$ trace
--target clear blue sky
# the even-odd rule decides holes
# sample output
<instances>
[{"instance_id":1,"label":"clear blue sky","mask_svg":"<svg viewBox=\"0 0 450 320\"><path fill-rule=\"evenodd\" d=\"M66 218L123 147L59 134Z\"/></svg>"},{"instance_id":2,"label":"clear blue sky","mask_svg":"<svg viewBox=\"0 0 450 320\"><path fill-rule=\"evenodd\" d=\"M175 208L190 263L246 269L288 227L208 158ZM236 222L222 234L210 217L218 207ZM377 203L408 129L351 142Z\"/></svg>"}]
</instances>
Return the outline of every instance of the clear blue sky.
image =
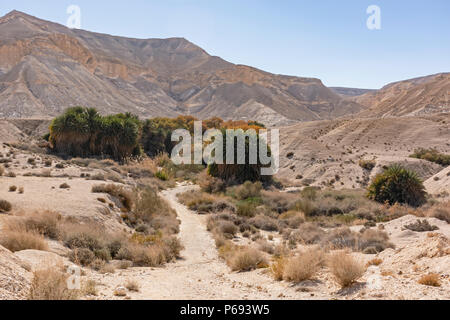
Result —
<instances>
[{"instance_id":1,"label":"clear blue sky","mask_svg":"<svg viewBox=\"0 0 450 320\"><path fill-rule=\"evenodd\" d=\"M94 0L16 0L0 2L0 16L16 9L44 19L66 24L68 16L66 9L71 4L77 4L81 9L82 29L116 35L140 38L184 37L205 49L210 54L219 56L231 62L249 65L274 73L320 78L327 86L342 86L366 88L378 88L390 82L436 73L450 71L450 0L315 0L138 0L116 1ZM381 9L381 30L368 30L366 26L367 15L366 10L369 5L378 5Z\"/></svg>"}]
</instances>

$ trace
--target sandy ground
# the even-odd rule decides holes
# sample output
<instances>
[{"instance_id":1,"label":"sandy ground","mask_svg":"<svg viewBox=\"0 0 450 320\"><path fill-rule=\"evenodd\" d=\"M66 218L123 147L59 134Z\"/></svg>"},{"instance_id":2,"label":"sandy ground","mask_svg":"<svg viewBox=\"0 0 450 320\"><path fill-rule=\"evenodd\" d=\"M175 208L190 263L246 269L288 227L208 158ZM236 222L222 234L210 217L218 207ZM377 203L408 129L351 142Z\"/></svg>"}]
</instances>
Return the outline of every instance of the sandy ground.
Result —
<instances>
[{"instance_id":1,"label":"sandy ground","mask_svg":"<svg viewBox=\"0 0 450 320\"><path fill-rule=\"evenodd\" d=\"M196 188L191 185L179 184L176 188L162 192L161 196L176 210L181 223L179 237L185 248L181 253L182 258L161 268L130 268L126 270L118 270L113 274L101 274L89 269L84 269L83 281L96 280L99 295L86 297L86 299L145 299L149 300L166 299L214 299L237 300L254 299L258 300L273 299L450 299L450 224L431 218L426 219L440 229L432 233L419 233L405 230L404 226L418 219L413 216L408 216L383 224L396 248L387 250L375 256L353 253L354 257L365 263L374 258L384 260L379 267L370 267L357 285L341 291L327 267L318 273L314 280L295 285L285 282L275 282L266 268L244 273L232 272L218 256L214 241L206 228L206 216L198 215L177 201L177 194ZM16 177L1 177L0 197L13 203L16 209L25 213L35 210L50 209L78 219L97 220L113 231L127 227L117 219L118 211L113 209L106 217L98 210L103 206L96 197L105 197L108 202L114 201L105 195L91 193L92 185L106 182L81 179L79 174L86 169L70 166L60 170L52 166L52 177L23 176L28 172L40 172L43 168L41 159L34 168L26 162L30 154L18 154L8 171L16 172ZM68 250L59 243L49 240L51 253L35 252L28 250L14 254L0 247L0 286L7 291L0 290L0 299L18 299L26 297L26 289L32 274L23 268L24 262L30 264L32 271L37 266L53 261L61 262L54 254L65 256ZM417 284L420 277L429 273L439 273L442 287L430 287ZM128 280L134 280L140 284L139 292L128 291L126 297L114 297L115 288L126 285ZM438 173L439 180L432 179L429 184L448 182L447 170ZM13 184L25 188L25 193L9 192L8 187ZM71 189L60 189L59 185L65 182L70 185ZM2 221L5 216L0 215L0 230ZM64 257L63 264L71 264ZM4 154L7 148L0 148Z\"/></svg>"},{"instance_id":2,"label":"sandy ground","mask_svg":"<svg viewBox=\"0 0 450 320\"><path fill-rule=\"evenodd\" d=\"M180 186L171 190L165 191L161 194L177 212L181 223L179 237L185 248L182 254L182 259L163 268L156 269L152 268L134 268L116 272L116 274L106 275L93 274L91 278L103 284L98 287L100 292L99 299L114 299L113 292L115 287L125 285L127 280L135 280L142 285L139 293L129 293L129 297L133 299L174 299L178 300L189 299L219 299L234 300L257 299L303 299L312 298L310 294L299 294L294 287L286 283L275 282L262 270L245 273L231 273L225 263L219 259L214 242L210 234L206 229L206 216L198 215L188 209L177 201L176 195L193 188L193 186ZM317 296L313 298L326 298L326 296Z\"/></svg>"},{"instance_id":3,"label":"sandy ground","mask_svg":"<svg viewBox=\"0 0 450 320\"><path fill-rule=\"evenodd\" d=\"M293 300L324 299L450 299L450 249L449 244L450 224L434 219L428 219L432 224L440 226L434 238L425 233L406 232L403 226L418 219L412 215L386 223L385 227L396 247L385 251L376 256L353 253L354 257L364 263L377 257L384 261L380 266L369 268L357 285L341 291L327 268L321 270L314 280L295 285L287 282L275 282L267 269L243 273L232 272L218 256L212 237L206 229L206 216L198 215L177 201L176 194L195 188L194 186L181 185L174 189L165 191L161 194L177 212L181 222L180 239L185 247L181 259L162 268L132 268L107 275L103 275L92 272L86 276L99 282L99 295L92 299L142 299L147 300L164 299L213 299L240 300L289 299ZM141 285L140 292L128 292L127 297L115 297L113 293L115 288L125 285L128 280L135 280ZM435 272L441 275L442 285L436 288L424 286L416 283L422 275Z\"/></svg>"}]
</instances>

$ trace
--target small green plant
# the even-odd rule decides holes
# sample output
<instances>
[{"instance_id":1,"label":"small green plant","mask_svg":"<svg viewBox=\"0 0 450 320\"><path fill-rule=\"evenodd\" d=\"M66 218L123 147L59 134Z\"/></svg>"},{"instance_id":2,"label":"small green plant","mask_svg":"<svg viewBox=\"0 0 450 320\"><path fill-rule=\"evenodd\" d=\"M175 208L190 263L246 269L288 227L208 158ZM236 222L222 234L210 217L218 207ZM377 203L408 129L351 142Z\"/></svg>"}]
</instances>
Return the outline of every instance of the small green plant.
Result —
<instances>
[{"instance_id":1,"label":"small green plant","mask_svg":"<svg viewBox=\"0 0 450 320\"><path fill-rule=\"evenodd\" d=\"M414 207L418 207L426 202L426 192L422 182L415 172L404 168L398 165L395 165L390 167L384 172L375 177L368 189L368 197L371 199L381 203L388 203L392 205L396 203L407 204Z\"/></svg>"},{"instance_id":2,"label":"small green plant","mask_svg":"<svg viewBox=\"0 0 450 320\"><path fill-rule=\"evenodd\" d=\"M158 170L155 174L155 177L163 181L167 181L169 178L167 173L163 170L159 171Z\"/></svg>"},{"instance_id":3,"label":"small green plant","mask_svg":"<svg viewBox=\"0 0 450 320\"><path fill-rule=\"evenodd\" d=\"M422 148L418 148L414 152L410 157L414 158L421 159L439 164L443 166L449 166L450 164L450 155L440 153L439 151L434 148L426 149Z\"/></svg>"}]
</instances>

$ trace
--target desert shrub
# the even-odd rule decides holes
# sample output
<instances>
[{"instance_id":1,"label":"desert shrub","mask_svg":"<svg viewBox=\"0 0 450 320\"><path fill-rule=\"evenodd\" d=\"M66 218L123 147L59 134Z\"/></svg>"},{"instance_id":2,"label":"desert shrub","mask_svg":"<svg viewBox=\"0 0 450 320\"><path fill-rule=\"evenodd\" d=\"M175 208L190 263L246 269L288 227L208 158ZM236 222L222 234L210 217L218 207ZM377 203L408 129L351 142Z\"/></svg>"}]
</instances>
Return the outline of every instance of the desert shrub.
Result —
<instances>
[{"instance_id":1,"label":"desert shrub","mask_svg":"<svg viewBox=\"0 0 450 320\"><path fill-rule=\"evenodd\" d=\"M95 174L87 178L87 180L102 181L106 181L106 178L104 174L102 173L98 173L96 174Z\"/></svg>"},{"instance_id":2,"label":"desert shrub","mask_svg":"<svg viewBox=\"0 0 450 320\"><path fill-rule=\"evenodd\" d=\"M374 170L373 169L376 165L376 161L372 160L360 160L359 162L359 166L364 169L370 171Z\"/></svg>"},{"instance_id":3,"label":"desert shrub","mask_svg":"<svg viewBox=\"0 0 450 320\"><path fill-rule=\"evenodd\" d=\"M84 295L93 296L97 296L98 294L97 286L97 282L93 280L88 280L82 283L82 288L81 290Z\"/></svg>"},{"instance_id":4,"label":"desert shrub","mask_svg":"<svg viewBox=\"0 0 450 320\"><path fill-rule=\"evenodd\" d=\"M17 186L13 185L9 187L9 192L15 192L17 190Z\"/></svg>"},{"instance_id":5,"label":"desert shrub","mask_svg":"<svg viewBox=\"0 0 450 320\"><path fill-rule=\"evenodd\" d=\"M11 178L15 178L16 176L16 174L14 172L10 171L7 173L7 176Z\"/></svg>"},{"instance_id":6,"label":"desert shrub","mask_svg":"<svg viewBox=\"0 0 450 320\"><path fill-rule=\"evenodd\" d=\"M91 191L94 193L105 193L120 200L120 201L124 208L128 210L132 210L133 204L133 196L130 191L129 191L122 186L114 184L104 184L102 185L95 185L93 186Z\"/></svg>"},{"instance_id":7,"label":"desert shrub","mask_svg":"<svg viewBox=\"0 0 450 320\"><path fill-rule=\"evenodd\" d=\"M288 259L282 256L277 258L276 258L272 264L270 265L270 269L271 273L276 281L280 281L284 279L283 278L286 262L287 264Z\"/></svg>"},{"instance_id":8,"label":"desert shrub","mask_svg":"<svg viewBox=\"0 0 450 320\"><path fill-rule=\"evenodd\" d=\"M36 271L33 274L33 279L31 285L30 292L28 298L30 300L75 300L78 298L79 292L78 290L71 290L67 288L67 280L69 276L68 274L58 270L52 269Z\"/></svg>"},{"instance_id":9,"label":"desert shrub","mask_svg":"<svg viewBox=\"0 0 450 320\"><path fill-rule=\"evenodd\" d=\"M218 222L216 227L220 232L224 234L233 236L237 233L238 229L234 223L229 221L224 221L222 220Z\"/></svg>"},{"instance_id":10,"label":"desert shrub","mask_svg":"<svg viewBox=\"0 0 450 320\"><path fill-rule=\"evenodd\" d=\"M440 220L445 221L450 224L450 202L446 202L438 205L431 208L427 213L428 216L433 217Z\"/></svg>"},{"instance_id":11,"label":"desert shrub","mask_svg":"<svg viewBox=\"0 0 450 320\"><path fill-rule=\"evenodd\" d=\"M244 201L242 201L237 204L237 209L236 213L238 216L245 217L252 217L255 215L256 211L256 207L253 203Z\"/></svg>"},{"instance_id":12,"label":"desert shrub","mask_svg":"<svg viewBox=\"0 0 450 320\"><path fill-rule=\"evenodd\" d=\"M150 188L145 188L135 190L136 196L134 201L135 203L135 208L128 216L130 222L132 226L136 226L140 224L145 224L156 230L161 230L168 234L173 234L179 232L179 223L174 210L170 207L168 203L159 196L156 191Z\"/></svg>"},{"instance_id":13,"label":"desert shrub","mask_svg":"<svg viewBox=\"0 0 450 320\"><path fill-rule=\"evenodd\" d=\"M171 236L172 237L167 237L162 240L163 248L165 256L166 262L170 262L176 259L180 258L180 254L184 247L180 241L177 237Z\"/></svg>"},{"instance_id":14,"label":"desert shrub","mask_svg":"<svg viewBox=\"0 0 450 320\"><path fill-rule=\"evenodd\" d=\"M441 153L436 149L432 148L428 149L421 148L414 150L414 153L409 157L425 160L439 164L443 166L449 166L450 164L450 155L445 154Z\"/></svg>"},{"instance_id":15,"label":"desert shrub","mask_svg":"<svg viewBox=\"0 0 450 320\"><path fill-rule=\"evenodd\" d=\"M40 235L36 233L20 231L4 231L0 236L0 245L1 245L11 251L14 252L31 249L36 250L44 251L48 250L48 246L44 238Z\"/></svg>"},{"instance_id":16,"label":"desert shrub","mask_svg":"<svg viewBox=\"0 0 450 320\"><path fill-rule=\"evenodd\" d=\"M368 252L368 249L371 249L377 253L381 252L388 248L394 248L395 246L389 241L389 237L387 233L383 231L379 230L370 229L366 229L361 235L358 241L358 247L357 249L366 253Z\"/></svg>"},{"instance_id":17,"label":"desert shrub","mask_svg":"<svg viewBox=\"0 0 450 320\"><path fill-rule=\"evenodd\" d=\"M344 288L350 286L354 283L360 278L361 278L365 271L365 267L358 261L356 260L349 254L341 251L335 253L330 256L328 261L329 267L335 279L339 285Z\"/></svg>"},{"instance_id":18,"label":"desert shrub","mask_svg":"<svg viewBox=\"0 0 450 320\"><path fill-rule=\"evenodd\" d=\"M438 274L431 273L423 276L419 279L418 283L424 285L436 287L440 287L441 285L440 278Z\"/></svg>"},{"instance_id":19,"label":"desert shrub","mask_svg":"<svg viewBox=\"0 0 450 320\"><path fill-rule=\"evenodd\" d=\"M342 227L340 228L332 229L324 236L321 242L323 246L327 246L333 249L340 249L347 248L356 249L358 244L359 234L351 231L348 227Z\"/></svg>"},{"instance_id":20,"label":"desert shrub","mask_svg":"<svg viewBox=\"0 0 450 320\"><path fill-rule=\"evenodd\" d=\"M75 262L73 263L79 264L83 266L88 266L92 264L96 259L95 255L90 249L86 248L76 248L70 252L68 256L70 261Z\"/></svg>"},{"instance_id":21,"label":"desert shrub","mask_svg":"<svg viewBox=\"0 0 450 320\"><path fill-rule=\"evenodd\" d=\"M218 199L212 195L205 193L192 190L178 195L178 199L184 204L191 210L196 211L203 213L208 213L213 211L215 201Z\"/></svg>"},{"instance_id":22,"label":"desert shrub","mask_svg":"<svg viewBox=\"0 0 450 320\"><path fill-rule=\"evenodd\" d=\"M248 222L252 225L259 229L267 231L278 231L279 227L278 226L277 220L267 216L263 215L258 215L253 218L251 218Z\"/></svg>"},{"instance_id":23,"label":"desert shrub","mask_svg":"<svg viewBox=\"0 0 450 320\"><path fill-rule=\"evenodd\" d=\"M334 249L342 249L347 248L358 251L361 251L365 253L374 254L381 252L388 248L394 248L393 244L389 242L389 237L386 232L372 229L366 229L361 233L352 232L348 227L341 227L330 231L324 236L321 242L322 245Z\"/></svg>"},{"instance_id":24,"label":"desert shrub","mask_svg":"<svg viewBox=\"0 0 450 320\"><path fill-rule=\"evenodd\" d=\"M237 210L236 206L232 203L228 201L224 200L216 200L213 204L213 211L214 213L227 212L235 213Z\"/></svg>"},{"instance_id":25,"label":"desert shrub","mask_svg":"<svg viewBox=\"0 0 450 320\"><path fill-rule=\"evenodd\" d=\"M407 229L417 232L423 232L434 231L440 229L436 226L432 226L427 220L418 220L414 223L413 223L403 226Z\"/></svg>"},{"instance_id":26,"label":"desert shrub","mask_svg":"<svg viewBox=\"0 0 450 320\"><path fill-rule=\"evenodd\" d=\"M284 192L270 191L262 191L261 196L263 203L273 211L281 214L287 211L292 208L298 197L296 195Z\"/></svg>"},{"instance_id":27,"label":"desert shrub","mask_svg":"<svg viewBox=\"0 0 450 320\"><path fill-rule=\"evenodd\" d=\"M312 216L316 214L317 213L317 209L315 205L311 200L307 199L300 199L296 201L292 209L298 211L302 212L307 216Z\"/></svg>"},{"instance_id":28,"label":"desert shrub","mask_svg":"<svg viewBox=\"0 0 450 320\"><path fill-rule=\"evenodd\" d=\"M152 246L148 247L142 246L131 246L131 259L128 260L132 260L135 266L148 267L156 267L161 265L166 262L166 258L164 255L163 249L159 246Z\"/></svg>"},{"instance_id":29,"label":"desert shrub","mask_svg":"<svg viewBox=\"0 0 450 320\"><path fill-rule=\"evenodd\" d=\"M59 188L62 189L70 189L70 185L66 184L68 183L64 183L60 185Z\"/></svg>"},{"instance_id":30,"label":"desert shrub","mask_svg":"<svg viewBox=\"0 0 450 320\"><path fill-rule=\"evenodd\" d=\"M316 248L312 248L302 252L298 255L287 260L283 272L283 278L288 281L298 283L305 280L312 279L318 271L324 262L324 253L320 249Z\"/></svg>"},{"instance_id":31,"label":"desert shrub","mask_svg":"<svg viewBox=\"0 0 450 320\"><path fill-rule=\"evenodd\" d=\"M88 249L93 252L96 250L102 249L105 245L105 235L104 231L99 227L88 225L65 225L64 242L66 246L72 249Z\"/></svg>"},{"instance_id":32,"label":"desert shrub","mask_svg":"<svg viewBox=\"0 0 450 320\"><path fill-rule=\"evenodd\" d=\"M8 212L12 210L12 206L11 203L5 200L1 200L0 198L0 212Z\"/></svg>"},{"instance_id":33,"label":"desert shrub","mask_svg":"<svg viewBox=\"0 0 450 320\"><path fill-rule=\"evenodd\" d=\"M223 181L222 179L216 178L213 177L207 174L206 170L199 174L197 179L197 183L200 187L202 191L209 193L217 193L225 191L226 187L226 185Z\"/></svg>"},{"instance_id":34,"label":"desert shrub","mask_svg":"<svg viewBox=\"0 0 450 320\"><path fill-rule=\"evenodd\" d=\"M280 226L286 226L290 228L297 229L301 224L305 222L305 215L303 212L293 211L289 211L280 215L279 218Z\"/></svg>"},{"instance_id":35,"label":"desert shrub","mask_svg":"<svg viewBox=\"0 0 450 320\"><path fill-rule=\"evenodd\" d=\"M293 242L298 242L308 244L316 244L322 241L322 239L325 235L327 233L320 228L320 227L313 223L308 222L303 224L302 223L298 229L291 233L290 238Z\"/></svg>"},{"instance_id":36,"label":"desert shrub","mask_svg":"<svg viewBox=\"0 0 450 320\"><path fill-rule=\"evenodd\" d=\"M169 180L169 176L166 171L162 170L155 172L155 177L163 181L165 181Z\"/></svg>"},{"instance_id":37,"label":"desert shrub","mask_svg":"<svg viewBox=\"0 0 450 320\"><path fill-rule=\"evenodd\" d=\"M260 181L253 183L249 181L247 181L241 185L234 187L228 189L227 193L228 193L234 198L238 200L245 200L251 198L260 198L261 196L262 185Z\"/></svg>"},{"instance_id":38,"label":"desert shrub","mask_svg":"<svg viewBox=\"0 0 450 320\"><path fill-rule=\"evenodd\" d=\"M109 262L112 259L111 254L108 248L107 247L103 247L103 248L95 250L94 253L95 257L103 261Z\"/></svg>"},{"instance_id":39,"label":"desert shrub","mask_svg":"<svg viewBox=\"0 0 450 320\"><path fill-rule=\"evenodd\" d=\"M51 239L57 240L61 238L62 234L61 225L61 215L57 213L50 211L39 211L41 212L36 212L23 218L24 229L30 232L35 232L40 234Z\"/></svg>"},{"instance_id":40,"label":"desert shrub","mask_svg":"<svg viewBox=\"0 0 450 320\"><path fill-rule=\"evenodd\" d=\"M0 176L2 176L4 174L5 170L3 166L1 164L0 167Z\"/></svg>"},{"instance_id":41,"label":"desert shrub","mask_svg":"<svg viewBox=\"0 0 450 320\"><path fill-rule=\"evenodd\" d=\"M385 172L377 175L373 180L368 190L368 197L371 199L381 203L387 202L392 205L396 203L407 204L416 207L422 205L426 200L426 193L422 182L418 177L416 173L398 165L394 165L386 170Z\"/></svg>"},{"instance_id":42,"label":"desert shrub","mask_svg":"<svg viewBox=\"0 0 450 320\"><path fill-rule=\"evenodd\" d=\"M140 288L140 287L139 283L135 280L132 280L128 279L125 285L125 289L126 288L130 291L135 292L139 292Z\"/></svg>"},{"instance_id":43,"label":"desert shrub","mask_svg":"<svg viewBox=\"0 0 450 320\"><path fill-rule=\"evenodd\" d=\"M265 252L269 254L273 254L275 250L275 249L274 245L270 243L266 240L262 239L258 239L260 240L257 240L258 250Z\"/></svg>"},{"instance_id":44,"label":"desert shrub","mask_svg":"<svg viewBox=\"0 0 450 320\"><path fill-rule=\"evenodd\" d=\"M258 250L251 248L246 247L244 248L240 248L233 253L228 259L227 262L232 270L233 271L250 271L258 268L258 266L267 263L264 257Z\"/></svg>"}]
</instances>

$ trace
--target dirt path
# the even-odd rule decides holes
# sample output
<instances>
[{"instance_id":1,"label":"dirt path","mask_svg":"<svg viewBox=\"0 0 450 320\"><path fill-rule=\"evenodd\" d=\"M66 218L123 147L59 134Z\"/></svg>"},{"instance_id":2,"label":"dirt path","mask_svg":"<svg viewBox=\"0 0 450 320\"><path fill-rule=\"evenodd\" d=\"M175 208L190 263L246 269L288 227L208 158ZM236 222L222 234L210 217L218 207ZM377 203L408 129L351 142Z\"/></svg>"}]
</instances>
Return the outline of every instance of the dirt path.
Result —
<instances>
[{"instance_id":1,"label":"dirt path","mask_svg":"<svg viewBox=\"0 0 450 320\"><path fill-rule=\"evenodd\" d=\"M134 279L141 284L140 292L128 294L133 299L218 299L233 300L256 299L298 299L313 298L307 293L299 292L288 284L273 281L268 275L264 274L268 270L260 270L244 273L232 273L223 261L218 257L214 242L210 234L206 229L206 217L194 213L178 202L176 195L194 188L194 186L179 186L174 189L162 192L162 197L167 200L176 211L181 222L179 237L185 248L182 252L182 259L163 268L134 268L117 272L113 275L107 275L98 279L103 285L99 287L101 294L99 298L113 298L112 293L115 287L126 284L127 279ZM316 294L315 299L319 298Z\"/></svg>"}]
</instances>

